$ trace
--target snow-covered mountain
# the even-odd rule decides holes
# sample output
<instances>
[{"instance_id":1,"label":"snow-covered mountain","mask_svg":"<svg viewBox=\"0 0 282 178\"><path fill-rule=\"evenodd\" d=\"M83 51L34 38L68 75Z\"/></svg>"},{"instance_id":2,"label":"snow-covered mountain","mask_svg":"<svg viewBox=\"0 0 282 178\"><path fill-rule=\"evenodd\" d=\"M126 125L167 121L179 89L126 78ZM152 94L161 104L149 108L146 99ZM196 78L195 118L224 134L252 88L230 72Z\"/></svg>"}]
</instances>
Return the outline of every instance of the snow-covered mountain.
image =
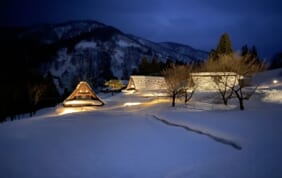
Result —
<instances>
[{"instance_id":1,"label":"snow-covered mountain","mask_svg":"<svg viewBox=\"0 0 282 178\"><path fill-rule=\"evenodd\" d=\"M108 79L113 77L122 78L127 78L135 67L137 67L142 57L146 57L149 61L155 55L159 61L166 62L167 59L178 60L184 62L199 62L207 59L208 53L204 51L195 49L187 45L180 44L169 42L156 43L140 37L125 33L113 27L94 21L72 21L64 23L58 24L37 26L26 29L18 35L20 39L34 43L44 49L42 53L48 52L48 56L43 54L44 61L41 67L43 73L49 72L58 79L58 86L60 89L71 88L76 85L78 80L84 80L93 81L92 85L95 86L94 82L99 83L99 80Z\"/></svg>"}]
</instances>

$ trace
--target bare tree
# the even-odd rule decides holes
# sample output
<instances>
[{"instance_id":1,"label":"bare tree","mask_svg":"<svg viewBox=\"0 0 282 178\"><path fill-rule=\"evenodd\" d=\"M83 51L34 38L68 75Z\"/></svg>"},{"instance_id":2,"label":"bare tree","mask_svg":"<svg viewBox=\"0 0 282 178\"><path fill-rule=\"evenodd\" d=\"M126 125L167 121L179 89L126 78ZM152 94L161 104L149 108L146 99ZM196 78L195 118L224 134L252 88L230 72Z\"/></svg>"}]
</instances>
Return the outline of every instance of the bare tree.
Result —
<instances>
[{"instance_id":1,"label":"bare tree","mask_svg":"<svg viewBox=\"0 0 282 178\"><path fill-rule=\"evenodd\" d=\"M202 71L209 72L210 72L210 76L213 81L213 82L221 97L224 104L226 105L228 104L228 100L232 97L233 92L231 88L237 84L238 84L237 79L237 73L233 72L234 70L232 64L233 66L234 61L226 55L222 55L216 60L208 60L202 67Z\"/></svg>"},{"instance_id":2,"label":"bare tree","mask_svg":"<svg viewBox=\"0 0 282 178\"><path fill-rule=\"evenodd\" d=\"M175 105L175 101L177 96L182 93L187 91L186 90L188 85L189 80L189 76L193 68L192 66L183 65L179 65L171 64L170 67L169 67L165 69L161 72L163 75L167 84L167 91L170 97L171 95L172 99L172 107L176 106Z\"/></svg>"},{"instance_id":3,"label":"bare tree","mask_svg":"<svg viewBox=\"0 0 282 178\"><path fill-rule=\"evenodd\" d=\"M230 55L223 55L219 56L219 59L215 60L209 60L204 66L204 70L211 72L219 72L222 74L212 77L224 102L225 105L230 98L233 93L234 93L239 102L240 108L242 110L244 110L244 100L249 99L256 89L258 85L254 84L251 85L250 80L257 72L264 70L265 66L264 62L258 62L256 58L250 59L250 56L240 56L234 53Z\"/></svg>"},{"instance_id":4,"label":"bare tree","mask_svg":"<svg viewBox=\"0 0 282 178\"><path fill-rule=\"evenodd\" d=\"M185 91L184 96L184 102L185 104L192 99L192 97L194 94L196 90L197 86L197 79L193 79L191 75L191 72L195 70L191 68L188 68L189 76L188 81L188 85L187 83L184 93Z\"/></svg>"},{"instance_id":5,"label":"bare tree","mask_svg":"<svg viewBox=\"0 0 282 178\"><path fill-rule=\"evenodd\" d=\"M266 62L258 62L256 58L251 58L250 60L249 56L239 57L241 56L235 56L235 58L236 64L232 67L234 67L234 72L236 72L237 73L238 85L233 85L231 88L232 90L235 94L239 102L241 111L242 110L244 110L244 100L245 100L249 99L256 90L258 86L257 84L253 83L251 83L250 79L257 73L266 69Z\"/></svg>"}]
</instances>

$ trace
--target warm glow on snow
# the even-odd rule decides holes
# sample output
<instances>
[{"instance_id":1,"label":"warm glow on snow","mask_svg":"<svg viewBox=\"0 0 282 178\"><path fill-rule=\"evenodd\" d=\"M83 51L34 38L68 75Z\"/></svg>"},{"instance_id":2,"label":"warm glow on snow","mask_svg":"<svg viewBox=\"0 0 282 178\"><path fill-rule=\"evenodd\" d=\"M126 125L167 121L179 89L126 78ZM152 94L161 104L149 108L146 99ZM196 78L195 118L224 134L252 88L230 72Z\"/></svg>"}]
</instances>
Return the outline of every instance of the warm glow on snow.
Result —
<instances>
[{"instance_id":1,"label":"warm glow on snow","mask_svg":"<svg viewBox=\"0 0 282 178\"><path fill-rule=\"evenodd\" d=\"M65 101L64 104L68 106L83 106L87 105L91 106L100 105L101 103L97 100L88 100L84 99L80 100L76 99L77 100L73 100Z\"/></svg>"},{"instance_id":2,"label":"warm glow on snow","mask_svg":"<svg viewBox=\"0 0 282 178\"><path fill-rule=\"evenodd\" d=\"M76 109L78 108L63 108L61 112L57 114L62 115L76 112L80 112Z\"/></svg>"},{"instance_id":3,"label":"warm glow on snow","mask_svg":"<svg viewBox=\"0 0 282 178\"><path fill-rule=\"evenodd\" d=\"M146 103L147 106L151 105L155 105L161 103L167 103L171 101L170 98L158 98L156 99Z\"/></svg>"},{"instance_id":4,"label":"warm glow on snow","mask_svg":"<svg viewBox=\"0 0 282 178\"><path fill-rule=\"evenodd\" d=\"M63 115L72 113L81 112L95 110L95 108L93 107L62 107L57 109L57 114L59 115Z\"/></svg>"},{"instance_id":5,"label":"warm glow on snow","mask_svg":"<svg viewBox=\"0 0 282 178\"><path fill-rule=\"evenodd\" d=\"M123 104L125 105L123 106L131 106L140 105L142 103L138 102L128 102Z\"/></svg>"}]
</instances>

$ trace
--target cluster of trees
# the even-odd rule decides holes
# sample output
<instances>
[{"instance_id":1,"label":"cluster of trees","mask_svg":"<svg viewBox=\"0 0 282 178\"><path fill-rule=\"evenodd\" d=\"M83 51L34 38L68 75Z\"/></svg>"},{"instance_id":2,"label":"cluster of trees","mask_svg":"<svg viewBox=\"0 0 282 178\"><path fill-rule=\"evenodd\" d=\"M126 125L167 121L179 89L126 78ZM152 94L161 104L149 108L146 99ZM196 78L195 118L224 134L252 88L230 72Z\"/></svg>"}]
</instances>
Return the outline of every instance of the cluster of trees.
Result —
<instances>
[{"instance_id":1,"label":"cluster of trees","mask_svg":"<svg viewBox=\"0 0 282 178\"><path fill-rule=\"evenodd\" d=\"M282 52L280 52L276 54L272 57L271 62L269 68L269 69L273 69L282 68Z\"/></svg>"},{"instance_id":2,"label":"cluster of trees","mask_svg":"<svg viewBox=\"0 0 282 178\"><path fill-rule=\"evenodd\" d=\"M34 46L36 45L31 41L25 41L19 40L15 38L16 34L12 34L7 37L7 39L1 35L0 38L4 40L0 45L1 50L2 48L2 55L5 56L5 63L2 65L0 65L0 80L1 84L0 95L1 100L0 105L0 122L4 121L8 118L12 119L16 119L20 114L27 113L34 114L35 111L43 107L53 106L61 100L61 98L55 86L53 81L53 77L49 74L44 77L39 71L39 65L40 61L39 53Z\"/></svg>"},{"instance_id":3,"label":"cluster of trees","mask_svg":"<svg viewBox=\"0 0 282 178\"><path fill-rule=\"evenodd\" d=\"M24 113L30 113L31 117L38 109L46 107L55 106L59 102L63 100L59 93L53 81L53 77L49 74L47 76L37 75L29 75L26 73L21 73L22 76L8 77L9 78L2 77L1 92L0 97L2 101L0 103L0 122L5 121L8 117L12 120L15 119Z\"/></svg>"},{"instance_id":4,"label":"cluster of trees","mask_svg":"<svg viewBox=\"0 0 282 178\"><path fill-rule=\"evenodd\" d=\"M168 58L165 62L160 61L156 55L149 60L145 55L141 60L137 68L133 69L132 74L133 75L145 75L158 76L162 75L162 71L167 68L173 64L180 65L184 65L185 63L181 61Z\"/></svg>"},{"instance_id":5,"label":"cluster of trees","mask_svg":"<svg viewBox=\"0 0 282 178\"><path fill-rule=\"evenodd\" d=\"M222 74L213 76L212 78L217 87L219 93L221 97L224 104L227 105L229 100L233 96L238 99L239 105L241 110L244 110L244 100L249 99L251 95L255 92L256 86L247 84L245 79L250 79L252 75L260 71L264 70L266 66L265 62L261 61L258 56L254 46L250 51L245 45L242 49L242 54L236 54L232 49L231 41L228 34L224 33L220 38L218 45L216 50L211 50L209 57L206 61L198 66L188 65L172 65L168 68L163 70L162 73L164 76L168 85L168 91L172 99L172 106L175 106L175 98L180 95L185 94L185 102L189 101L195 91L197 87L191 76L191 72L219 72ZM236 74L237 75L230 75L230 71Z\"/></svg>"}]
</instances>

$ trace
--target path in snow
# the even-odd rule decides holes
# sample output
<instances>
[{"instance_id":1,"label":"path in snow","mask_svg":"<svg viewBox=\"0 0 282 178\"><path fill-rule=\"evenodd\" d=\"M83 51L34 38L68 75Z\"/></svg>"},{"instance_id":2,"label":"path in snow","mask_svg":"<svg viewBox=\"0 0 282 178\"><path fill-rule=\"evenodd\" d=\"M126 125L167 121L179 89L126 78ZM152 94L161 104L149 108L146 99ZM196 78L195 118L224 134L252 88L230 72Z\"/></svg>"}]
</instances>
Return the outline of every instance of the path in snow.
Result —
<instances>
[{"instance_id":1,"label":"path in snow","mask_svg":"<svg viewBox=\"0 0 282 178\"><path fill-rule=\"evenodd\" d=\"M157 121L137 113L95 111L70 114L59 116L34 118L15 122L8 122L0 126L0 168L1 176L13 178L24 177L34 178L43 177L74 177L91 178L95 177L136 178L151 178L178 177L174 175L189 175L189 177L194 177L198 174L205 174L209 173L208 169L217 165L221 165L223 161L217 158L222 156L226 159L238 158L238 152L224 147L198 135L186 134L185 131L175 128L168 129L165 125L161 124Z\"/></svg>"},{"instance_id":2,"label":"path in snow","mask_svg":"<svg viewBox=\"0 0 282 178\"><path fill-rule=\"evenodd\" d=\"M207 136L212 139L223 144L229 145L238 150L240 150L243 148L240 145L230 140L220 137L214 135L210 133L195 129L190 127L186 125L182 125L171 122L165 119L159 117L155 115L152 115L153 118L164 123L164 124L176 127L180 127L185 129L186 130L199 134Z\"/></svg>"}]
</instances>

